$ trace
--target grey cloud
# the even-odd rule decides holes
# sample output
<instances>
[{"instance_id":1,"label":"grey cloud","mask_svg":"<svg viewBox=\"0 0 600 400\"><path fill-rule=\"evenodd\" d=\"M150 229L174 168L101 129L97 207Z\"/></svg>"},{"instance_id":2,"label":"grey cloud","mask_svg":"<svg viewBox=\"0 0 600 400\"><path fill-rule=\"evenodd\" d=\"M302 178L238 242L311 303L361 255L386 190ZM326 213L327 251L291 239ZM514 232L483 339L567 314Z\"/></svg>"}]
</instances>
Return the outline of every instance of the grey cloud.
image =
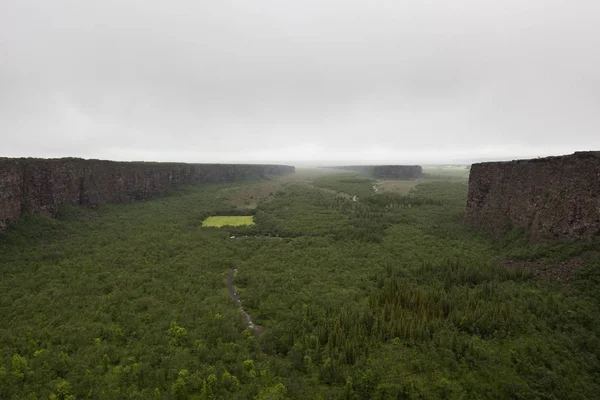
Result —
<instances>
[{"instance_id":1,"label":"grey cloud","mask_svg":"<svg viewBox=\"0 0 600 400\"><path fill-rule=\"evenodd\" d=\"M600 3L591 0L423 1L234 1L144 1L4 0L0 6L0 109L1 155L11 156L59 156L196 161L353 160L397 162L425 162L472 158L555 154L600 147L600 52Z\"/></svg>"}]
</instances>

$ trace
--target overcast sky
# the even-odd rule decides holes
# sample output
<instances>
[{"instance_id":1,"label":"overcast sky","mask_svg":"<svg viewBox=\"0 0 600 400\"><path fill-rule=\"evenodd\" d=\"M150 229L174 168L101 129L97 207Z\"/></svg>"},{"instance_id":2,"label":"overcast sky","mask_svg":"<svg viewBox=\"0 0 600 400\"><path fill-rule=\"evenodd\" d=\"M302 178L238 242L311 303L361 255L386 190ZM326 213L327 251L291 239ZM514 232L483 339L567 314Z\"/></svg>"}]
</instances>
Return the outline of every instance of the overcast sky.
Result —
<instances>
[{"instance_id":1,"label":"overcast sky","mask_svg":"<svg viewBox=\"0 0 600 400\"><path fill-rule=\"evenodd\" d=\"M201 162L301 161L422 163L544 156L600 148L600 0L336 0L162 0L0 0L0 156L75 157L111 159Z\"/></svg>"}]
</instances>

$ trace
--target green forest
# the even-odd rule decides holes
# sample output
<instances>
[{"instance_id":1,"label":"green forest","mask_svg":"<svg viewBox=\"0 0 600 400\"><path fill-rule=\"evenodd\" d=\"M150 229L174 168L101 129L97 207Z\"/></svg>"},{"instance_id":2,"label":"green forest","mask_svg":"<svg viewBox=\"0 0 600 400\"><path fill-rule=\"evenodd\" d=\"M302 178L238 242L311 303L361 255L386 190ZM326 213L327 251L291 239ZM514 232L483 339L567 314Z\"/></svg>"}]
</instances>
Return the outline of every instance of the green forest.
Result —
<instances>
[{"instance_id":1,"label":"green forest","mask_svg":"<svg viewBox=\"0 0 600 400\"><path fill-rule=\"evenodd\" d=\"M57 219L27 215L0 236L0 399L526 399L597 399L600 390L600 262L598 241L567 243L531 243L524 232L508 231L503 238L490 238L464 226L467 185L466 176L432 169L407 193L373 189L377 182L368 176L330 171L300 171L293 176L254 181L182 187L171 195L133 204L103 205L96 208L62 207ZM204 219L241 209L253 214L254 226L202 227ZM527 266L578 264L569 281L548 279ZM233 270L242 305L260 329L251 329L227 289L228 273Z\"/></svg>"}]
</instances>

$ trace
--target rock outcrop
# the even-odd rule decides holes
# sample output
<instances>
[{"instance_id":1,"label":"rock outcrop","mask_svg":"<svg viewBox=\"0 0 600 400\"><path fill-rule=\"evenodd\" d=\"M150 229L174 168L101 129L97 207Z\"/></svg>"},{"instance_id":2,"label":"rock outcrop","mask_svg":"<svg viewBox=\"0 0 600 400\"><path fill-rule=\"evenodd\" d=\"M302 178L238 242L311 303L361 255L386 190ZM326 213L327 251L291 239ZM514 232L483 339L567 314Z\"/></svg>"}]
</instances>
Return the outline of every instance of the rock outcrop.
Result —
<instances>
[{"instance_id":1,"label":"rock outcrop","mask_svg":"<svg viewBox=\"0 0 600 400\"><path fill-rule=\"evenodd\" d=\"M577 152L571 155L505 162L492 162L473 164L470 171L466 223L471 226L497 236L502 234L508 228L525 228L533 239L544 240L574 240L600 236L600 152Z\"/></svg>"},{"instance_id":2,"label":"rock outcrop","mask_svg":"<svg viewBox=\"0 0 600 400\"><path fill-rule=\"evenodd\" d=\"M413 179L419 179L422 175L422 167L418 165L407 166L409 165L352 165L350 166L343 166L333 167L333 168L346 170L360 173L370 175L376 178L389 179L400 179L404 180Z\"/></svg>"},{"instance_id":3,"label":"rock outcrop","mask_svg":"<svg viewBox=\"0 0 600 400\"><path fill-rule=\"evenodd\" d=\"M238 179L264 177L268 175L278 175L295 172L295 167L281 165L199 164L130 162L118 162L67 158L63 159L22 159L0 159L0 231L19 219L22 214L41 214L55 217L59 206L64 204L77 205L94 205L102 203L127 203L162 195L168 190L181 185L208 183L230 182Z\"/></svg>"}]
</instances>

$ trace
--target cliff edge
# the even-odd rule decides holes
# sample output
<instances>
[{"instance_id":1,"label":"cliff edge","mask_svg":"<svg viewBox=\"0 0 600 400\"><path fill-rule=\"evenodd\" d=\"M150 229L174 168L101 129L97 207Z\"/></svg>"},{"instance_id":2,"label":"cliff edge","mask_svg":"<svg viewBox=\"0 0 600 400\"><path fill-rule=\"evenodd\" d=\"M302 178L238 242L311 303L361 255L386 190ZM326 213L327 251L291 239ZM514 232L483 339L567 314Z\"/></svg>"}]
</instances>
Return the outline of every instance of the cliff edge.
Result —
<instances>
[{"instance_id":1,"label":"cliff edge","mask_svg":"<svg viewBox=\"0 0 600 400\"><path fill-rule=\"evenodd\" d=\"M239 179L254 178L292 173L296 170L293 166L275 165L155 163L141 162L119 162L68 158L60 159L31 159L25 158L13 159L0 159L0 231L19 219L22 214L40 214L55 217L59 206L63 204L78 205L93 205L103 203L127 203L150 198L164 194L168 189L182 185L208 183L232 182Z\"/></svg>"},{"instance_id":2,"label":"cliff edge","mask_svg":"<svg viewBox=\"0 0 600 400\"><path fill-rule=\"evenodd\" d=\"M500 235L509 227L527 229L532 239L571 240L600 236L600 152L577 152L571 155L505 162L490 162L473 164L470 171L466 221L468 225L496 236Z\"/></svg>"}]
</instances>

